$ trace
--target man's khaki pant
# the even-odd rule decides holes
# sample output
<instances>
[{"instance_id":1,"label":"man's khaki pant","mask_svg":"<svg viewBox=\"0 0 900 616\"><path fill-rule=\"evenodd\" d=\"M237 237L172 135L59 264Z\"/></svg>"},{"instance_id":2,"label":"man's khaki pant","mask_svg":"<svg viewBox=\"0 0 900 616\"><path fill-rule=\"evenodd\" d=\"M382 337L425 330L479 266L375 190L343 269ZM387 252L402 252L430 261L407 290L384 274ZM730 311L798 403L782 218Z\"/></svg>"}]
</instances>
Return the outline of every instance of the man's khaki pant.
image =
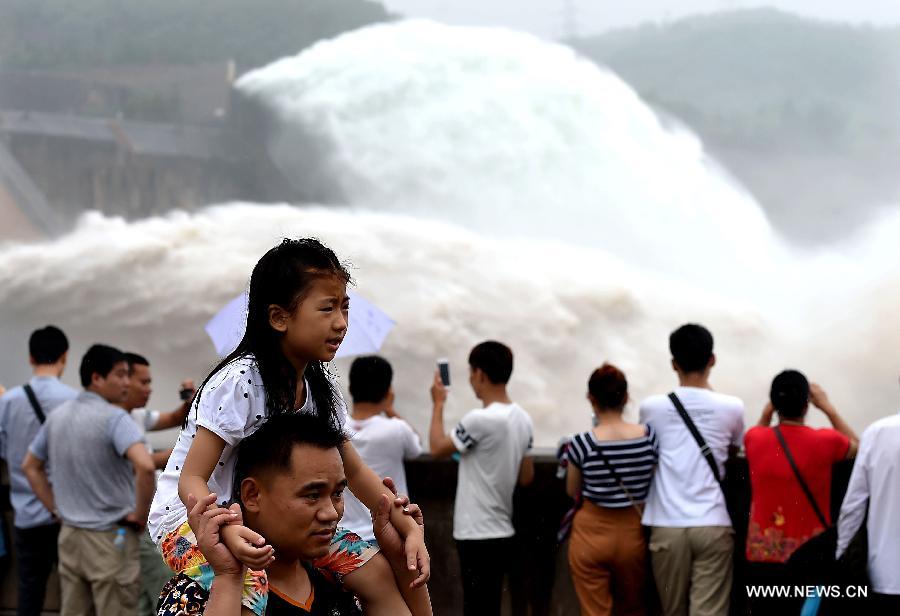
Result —
<instances>
[{"instance_id":1,"label":"man's khaki pant","mask_svg":"<svg viewBox=\"0 0 900 616\"><path fill-rule=\"evenodd\" d=\"M114 543L118 531L96 531L77 528L64 524L60 531L58 544L59 552L59 573L61 588L61 616L100 616L113 615L136 616L140 583L139 544L137 533L129 529L125 531L124 544L118 548Z\"/></svg>"},{"instance_id":2,"label":"man's khaki pant","mask_svg":"<svg viewBox=\"0 0 900 616\"><path fill-rule=\"evenodd\" d=\"M686 528L652 527L649 545L653 572L665 616L728 616L733 570L734 534L730 527L696 527Z\"/></svg>"}]
</instances>

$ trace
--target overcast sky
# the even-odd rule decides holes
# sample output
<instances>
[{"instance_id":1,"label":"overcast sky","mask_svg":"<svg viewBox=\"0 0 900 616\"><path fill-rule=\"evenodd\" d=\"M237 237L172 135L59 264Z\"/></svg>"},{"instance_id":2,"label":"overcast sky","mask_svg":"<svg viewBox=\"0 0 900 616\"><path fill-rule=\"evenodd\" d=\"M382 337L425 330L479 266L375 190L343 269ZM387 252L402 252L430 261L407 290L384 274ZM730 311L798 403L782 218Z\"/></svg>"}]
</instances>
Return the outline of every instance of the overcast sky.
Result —
<instances>
[{"instance_id":1,"label":"overcast sky","mask_svg":"<svg viewBox=\"0 0 900 616\"><path fill-rule=\"evenodd\" d=\"M881 25L900 25L900 0L453 0L381 0L389 9L408 16L427 17L453 24L476 25L501 25L530 31L545 37L558 38L565 32L566 4L570 5L576 18L577 32L582 35L633 25L648 21L663 22L687 15L739 8L770 6L794 13L826 20Z\"/></svg>"}]
</instances>

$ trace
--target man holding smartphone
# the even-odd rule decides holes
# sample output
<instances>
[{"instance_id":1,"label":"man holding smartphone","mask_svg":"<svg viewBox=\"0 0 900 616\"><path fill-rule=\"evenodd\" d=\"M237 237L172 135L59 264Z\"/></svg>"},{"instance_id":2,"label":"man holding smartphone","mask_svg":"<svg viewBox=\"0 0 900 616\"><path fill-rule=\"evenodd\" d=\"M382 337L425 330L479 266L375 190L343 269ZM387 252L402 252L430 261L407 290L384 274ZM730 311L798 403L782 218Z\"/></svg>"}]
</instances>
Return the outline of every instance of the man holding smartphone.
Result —
<instances>
[{"instance_id":1,"label":"man holding smartphone","mask_svg":"<svg viewBox=\"0 0 900 616\"><path fill-rule=\"evenodd\" d=\"M449 382L449 369L438 368L432 386L433 411L429 437L431 454L434 458L447 457L459 451L460 462L454 513L454 532L461 568L463 588L463 612L465 616L500 614L503 575L507 572L505 564L515 551L515 531L512 525L512 500L516 484L529 486L534 476L533 460L525 455L532 447L533 431L531 417L508 397L507 386L513 367L513 354L507 346L495 341L485 341L473 348L469 356L470 386L484 407L467 412L451 434L444 433L443 414L447 393L445 384Z\"/></svg>"},{"instance_id":2,"label":"man holding smartphone","mask_svg":"<svg viewBox=\"0 0 900 616\"><path fill-rule=\"evenodd\" d=\"M173 411L163 412L146 408L152 391L152 378L149 361L138 353L126 352L129 371L129 383L128 394L121 406L127 411L143 433L150 431L157 431L181 426L189 410L195 392L193 380L188 379L182 381L179 395L183 403ZM154 463L157 469L164 469L172 449L168 449L152 452Z\"/></svg>"}]
</instances>

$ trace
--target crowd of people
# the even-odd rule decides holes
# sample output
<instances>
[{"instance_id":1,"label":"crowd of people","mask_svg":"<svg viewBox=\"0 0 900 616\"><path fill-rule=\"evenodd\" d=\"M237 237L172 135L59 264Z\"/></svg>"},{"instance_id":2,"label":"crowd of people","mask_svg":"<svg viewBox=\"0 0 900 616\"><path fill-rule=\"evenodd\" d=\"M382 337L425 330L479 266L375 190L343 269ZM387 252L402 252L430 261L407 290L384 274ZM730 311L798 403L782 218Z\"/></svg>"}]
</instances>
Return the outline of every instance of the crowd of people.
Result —
<instances>
[{"instance_id":1,"label":"crowd of people","mask_svg":"<svg viewBox=\"0 0 900 616\"><path fill-rule=\"evenodd\" d=\"M593 429L574 436L561 452L562 463L567 465L567 489L578 509L572 520L568 560L583 615L647 613L655 594L665 615L724 615L729 613L736 548L742 552L747 562L743 577L751 614L797 614L836 613L821 593L807 588L828 585L830 594L857 591L838 584L851 579L866 586L865 613L900 614L900 538L891 532L900 508L900 416L896 415L874 422L859 439L820 387L795 370L785 370L772 380L768 402L756 426L744 432L744 406L741 399L712 390L709 377L716 361L711 333L699 324L686 324L671 333L669 345L679 385L671 393L652 396L640 402L639 424L628 424L621 417L629 393L625 375L613 365L602 365L588 380L588 397L597 422ZM735 547L732 516L722 487L726 461L743 447L749 469L751 496L746 544ZM857 457L836 527L830 517L832 469L836 462ZM861 537L868 542L868 553L851 576L840 577L840 560ZM824 414L833 427L814 429L805 424L810 403ZM750 590L763 587L785 589L776 594ZM862 603L851 604L850 610L858 612Z\"/></svg>"},{"instance_id":2,"label":"crowd of people","mask_svg":"<svg viewBox=\"0 0 900 616\"><path fill-rule=\"evenodd\" d=\"M395 411L391 364L377 356L356 358L349 372L349 409L328 366L348 329L347 272L334 252L315 239L285 240L263 255L251 273L246 334L196 389L191 379L181 382L182 405L169 413L147 410L153 376L147 358L102 344L91 345L79 363L80 393L60 382L70 351L65 334L53 325L35 331L28 342L33 378L0 396L0 454L8 464L17 562L18 615L40 615L51 569L58 564L63 615L114 614L327 614L424 615L432 611L427 585L431 570L421 510L408 500L403 462L422 454L421 438ZM604 364L588 378L587 399L595 418L593 429L572 436L560 452L565 488L576 504L566 526L570 572L583 614L728 615L736 549L745 554L747 586L809 584L810 558L833 560L856 552L862 538L868 541L865 565L877 613L898 613L900 602L900 541L889 530L900 509L900 415L874 422L859 439L819 386L792 369L777 375L758 425L745 432L742 400L713 390L709 378L716 362L711 332L691 323L673 331L668 344L679 387L641 402L638 424L622 419L629 398L627 376L613 364ZM466 413L453 429L445 431L446 376L436 372L430 389L433 405L428 440L431 455L459 460L453 520L466 616L499 614L507 554L514 554L513 492L534 480L532 420L506 390L513 373L513 351L498 341L484 341L470 350L468 383L483 406ZM744 448L752 489L746 544L737 547L723 485L726 460ZM815 614L820 598L795 596L750 600L751 613ZM832 465L857 458L836 525L830 515ZM152 452L145 432L181 426L172 449ZM825 414L833 428L814 429L804 425L810 403Z\"/></svg>"}]
</instances>

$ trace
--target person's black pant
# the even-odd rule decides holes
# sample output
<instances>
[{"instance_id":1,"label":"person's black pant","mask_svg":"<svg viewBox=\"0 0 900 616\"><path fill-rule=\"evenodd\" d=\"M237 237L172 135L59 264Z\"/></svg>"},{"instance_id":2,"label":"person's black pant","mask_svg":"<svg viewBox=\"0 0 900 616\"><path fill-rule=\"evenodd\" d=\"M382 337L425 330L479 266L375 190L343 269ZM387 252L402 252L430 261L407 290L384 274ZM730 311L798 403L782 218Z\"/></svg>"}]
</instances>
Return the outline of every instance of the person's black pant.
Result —
<instances>
[{"instance_id":1,"label":"person's black pant","mask_svg":"<svg viewBox=\"0 0 900 616\"><path fill-rule=\"evenodd\" d=\"M15 528L13 532L16 554L18 578L17 583L17 616L40 616L43 607L48 579L57 561L57 541L60 528L56 523L27 529Z\"/></svg>"},{"instance_id":2,"label":"person's black pant","mask_svg":"<svg viewBox=\"0 0 900 616\"><path fill-rule=\"evenodd\" d=\"M496 616L500 614L503 577L508 568L508 563L514 553L515 537L510 538L475 540L457 540L456 544L460 563L463 588L463 616Z\"/></svg>"},{"instance_id":3,"label":"person's black pant","mask_svg":"<svg viewBox=\"0 0 900 616\"><path fill-rule=\"evenodd\" d=\"M748 561L745 566L745 587L793 587L801 583L792 575L790 567L783 563L756 562ZM805 599L800 596L783 597L779 596L772 597L752 596L747 589L748 609L750 616L796 616L802 609Z\"/></svg>"},{"instance_id":4,"label":"person's black pant","mask_svg":"<svg viewBox=\"0 0 900 616\"><path fill-rule=\"evenodd\" d=\"M870 600L871 614L900 614L900 595L889 595L885 594L871 593Z\"/></svg>"}]
</instances>

